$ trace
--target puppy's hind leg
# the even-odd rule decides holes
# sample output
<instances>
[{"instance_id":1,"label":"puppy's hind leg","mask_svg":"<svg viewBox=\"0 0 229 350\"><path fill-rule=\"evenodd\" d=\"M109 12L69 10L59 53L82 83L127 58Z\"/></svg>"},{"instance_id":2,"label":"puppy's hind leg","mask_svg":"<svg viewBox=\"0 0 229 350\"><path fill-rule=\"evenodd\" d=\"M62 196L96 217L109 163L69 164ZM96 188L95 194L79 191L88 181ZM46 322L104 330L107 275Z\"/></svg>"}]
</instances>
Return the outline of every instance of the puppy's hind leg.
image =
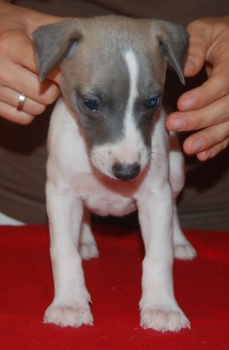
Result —
<instances>
[{"instance_id":1,"label":"puppy's hind leg","mask_svg":"<svg viewBox=\"0 0 229 350\"><path fill-rule=\"evenodd\" d=\"M79 252L81 256L82 259L88 260L92 258L97 258L99 255L99 253L96 242L93 236L90 223L91 222L90 211L86 208L84 208L84 213L81 228L81 232L79 242Z\"/></svg>"},{"instance_id":2,"label":"puppy's hind leg","mask_svg":"<svg viewBox=\"0 0 229 350\"><path fill-rule=\"evenodd\" d=\"M196 250L193 247L186 238L183 233L181 229L178 217L176 205L174 203L173 229L173 235L174 253L174 257L179 259L186 260L191 260L197 256Z\"/></svg>"},{"instance_id":3,"label":"puppy's hind leg","mask_svg":"<svg viewBox=\"0 0 229 350\"><path fill-rule=\"evenodd\" d=\"M171 134L171 148L169 156L170 166L170 181L172 189L173 201L173 234L174 254L175 258L186 260L191 260L197 255L195 250L185 237L181 229L178 216L176 204L176 199L178 195L182 189L184 185L185 178L184 159L180 149L179 143L177 138L175 134Z\"/></svg>"}]
</instances>

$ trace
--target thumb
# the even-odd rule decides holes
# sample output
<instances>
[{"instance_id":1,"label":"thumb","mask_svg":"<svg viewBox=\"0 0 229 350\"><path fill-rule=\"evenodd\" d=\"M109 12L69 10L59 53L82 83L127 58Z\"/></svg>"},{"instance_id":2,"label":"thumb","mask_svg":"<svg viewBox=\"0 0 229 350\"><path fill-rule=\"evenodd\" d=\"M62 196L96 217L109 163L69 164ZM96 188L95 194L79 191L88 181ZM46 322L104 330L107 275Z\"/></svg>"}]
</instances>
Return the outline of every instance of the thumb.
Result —
<instances>
[{"instance_id":1,"label":"thumb","mask_svg":"<svg viewBox=\"0 0 229 350\"><path fill-rule=\"evenodd\" d=\"M210 44L209 41L209 37L208 33L206 33L208 29L208 25L201 20L197 20L192 22L188 25L187 30L190 36L188 53L184 68L184 76L189 77L196 75L200 71L203 66L205 62L206 56L207 51Z\"/></svg>"}]
</instances>

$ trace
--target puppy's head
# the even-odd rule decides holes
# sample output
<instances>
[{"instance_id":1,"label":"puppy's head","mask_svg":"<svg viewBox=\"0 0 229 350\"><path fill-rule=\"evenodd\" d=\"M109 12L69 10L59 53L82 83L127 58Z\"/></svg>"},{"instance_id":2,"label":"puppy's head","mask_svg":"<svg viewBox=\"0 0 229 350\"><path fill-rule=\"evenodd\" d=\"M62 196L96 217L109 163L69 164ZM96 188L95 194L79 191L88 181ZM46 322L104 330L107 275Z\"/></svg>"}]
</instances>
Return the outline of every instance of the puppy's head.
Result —
<instances>
[{"instance_id":1,"label":"puppy's head","mask_svg":"<svg viewBox=\"0 0 229 350\"><path fill-rule=\"evenodd\" d=\"M92 163L103 173L110 177L125 180L132 180L143 170L149 161L151 153L151 140L154 124L160 109L167 65L170 64L176 71L180 79L184 84L184 79L182 71L188 44L188 35L182 27L167 22L155 20L138 20L115 16L107 16L90 19L72 19L41 27L33 33L37 60L41 80L46 78L56 65L61 64L61 90L66 101L76 116L77 120L84 132Z\"/></svg>"}]
</instances>

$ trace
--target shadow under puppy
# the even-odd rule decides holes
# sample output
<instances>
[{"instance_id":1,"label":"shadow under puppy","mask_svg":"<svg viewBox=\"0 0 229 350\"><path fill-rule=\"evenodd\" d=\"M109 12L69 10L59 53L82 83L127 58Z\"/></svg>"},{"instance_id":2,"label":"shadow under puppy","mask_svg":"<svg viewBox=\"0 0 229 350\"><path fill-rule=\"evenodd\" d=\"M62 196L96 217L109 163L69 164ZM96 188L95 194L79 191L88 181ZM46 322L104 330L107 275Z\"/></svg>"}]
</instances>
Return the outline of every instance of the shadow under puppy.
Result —
<instances>
[{"instance_id":1,"label":"shadow under puppy","mask_svg":"<svg viewBox=\"0 0 229 350\"><path fill-rule=\"evenodd\" d=\"M62 97L58 100L51 118L48 143L49 153L47 168L47 207L51 238L51 254L55 292L54 300L45 312L44 321L63 326L71 326L78 327L83 324L93 324L93 318L89 307L90 296L86 288L80 258L89 259L98 256L98 250L90 228L89 210L103 216L109 215L123 216L137 209L145 248L145 257L143 261L142 294L140 303L141 323L142 328L152 328L159 331L178 331L182 328L190 327L190 323L179 307L174 296L172 268L173 264L173 256L183 259L191 259L197 254L181 231L177 215L175 200L184 183L183 157L178 149L170 150L170 139L165 127L166 116L161 104L166 72L168 63L174 68L183 84L184 80L182 71L188 45L188 35L181 26L158 20L140 20L116 16L108 16L89 19L71 19L38 28L33 35L41 81L61 62L61 84Z\"/></svg>"}]
</instances>

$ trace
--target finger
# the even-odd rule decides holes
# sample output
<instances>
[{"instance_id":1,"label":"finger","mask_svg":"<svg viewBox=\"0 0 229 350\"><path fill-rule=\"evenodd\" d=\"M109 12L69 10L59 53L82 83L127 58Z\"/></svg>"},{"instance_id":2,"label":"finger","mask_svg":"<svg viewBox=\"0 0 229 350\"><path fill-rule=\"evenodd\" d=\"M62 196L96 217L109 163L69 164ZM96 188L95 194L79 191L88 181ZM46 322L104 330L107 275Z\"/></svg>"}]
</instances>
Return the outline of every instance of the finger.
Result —
<instances>
[{"instance_id":1,"label":"finger","mask_svg":"<svg viewBox=\"0 0 229 350\"><path fill-rule=\"evenodd\" d=\"M37 74L19 65L18 65L11 61L8 61L6 57L1 57L1 62L5 69L1 70L0 74L1 86L11 88L19 93L23 93L24 95L38 103L46 105L53 103L59 95L60 91L58 86L47 79L41 83L38 80Z\"/></svg>"},{"instance_id":2,"label":"finger","mask_svg":"<svg viewBox=\"0 0 229 350\"><path fill-rule=\"evenodd\" d=\"M219 69L220 73L214 74L205 82L201 86L187 92L182 95L179 99L177 104L179 111L185 111L197 109L201 108L208 105L214 101L228 94L229 92L228 80L229 78L229 67L227 63L221 70Z\"/></svg>"},{"instance_id":3,"label":"finger","mask_svg":"<svg viewBox=\"0 0 229 350\"><path fill-rule=\"evenodd\" d=\"M183 145L183 148L186 153L191 155L194 154L200 153L204 151L208 150L219 144L225 145L226 140L229 138L229 121L227 121L227 122L213 126L209 127L194 134L188 137L185 141Z\"/></svg>"},{"instance_id":4,"label":"finger","mask_svg":"<svg viewBox=\"0 0 229 350\"><path fill-rule=\"evenodd\" d=\"M187 30L190 34L189 47L187 57L184 68L184 76L189 77L195 75L200 71L205 61L207 49L211 45L210 37L208 34L209 26L206 25L206 23L198 20L191 23L187 26Z\"/></svg>"},{"instance_id":5,"label":"finger","mask_svg":"<svg viewBox=\"0 0 229 350\"><path fill-rule=\"evenodd\" d=\"M1 116L2 117L10 121L21 124L25 125L30 123L35 118L34 116L24 112L25 111L17 111L17 109L6 103L2 102L0 102L0 106Z\"/></svg>"},{"instance_id":6,"label":"finger","mask_svg":"<svg viewBox=\"0 0 229 350\"><path fill-rule=\"evenodd\" d=\"M196 74L203 65L205 63L207 75L210 79L199 88L190 91L181 96L178 102L178 108L183 111L186 110L190 110L204 106L218 98L224 96L229 93L229 64L228 66L229 58L229 47L228 49L229 33L228 26L219 19L209 18L210 19L198 20L190 24L188 27L190 34L190 45L186 67L189 66L190 61L195 63L195 68L190 68L191 74L187 74L188 77Z\"/></svg>"},{"instance_id":7,"label":"finger","mask_svg":"<svg viewBox=\"0 0 229 350\"><path fill-rule=\"evenodd\" d=\"M27 68L33 72L37 72L37 67L34 48L32 40L27 36L25 32L19 31L13 30L15 31L9 31L1 35L1 49L6 53L8 58L12 61Z\"/></svg>"},{"instance_id":8,"label":"finger","mask_svg":"<svg viewBox=\"0 0 229 350\"><path fill-rule=\"evenodd\" d=\"M23 67L19 66L20 67L15 67L15 84L13 88L17 91L24 94L37 103L47 105L51 104L58 98L60 94L60 87L48 79L44 80L43 82L39 82L37 75Z\"/></svg>"},{"instance_id":9,"label":"finger","mask_svg":"<svg viewBox=\"0 0 229 350\"><path fill-rule=\"evenodd\" d=\"M12 107L16 110L18 107L20 94L16 91L12 89L8 88L0 87L0 101L3 103L7 104ZM38 103L32 100L27 96L25 94L25 101L23 104L23 111L27 114L33 115L33 116L41 114L45 110L46 106L46 105Z\"/></svg>"},{"instance_id":10,"label":"finger","mask_svg":"<svg viewBox=\"0 0 229 350\"><path fill-rule=\"evenodd\" d=\"M15 42L12 45L12 49L9 56L12 61L16 63L20 66L24 67L37 74L38 77L39 73L39 72L37 64L35 52L34 45L33 41L28 38L21 33L19 33L18 38L18 43L14 48ZM49 83L54 82L59 85L60 77L60 70L59 66L58 66L53 69L53 70L49 76L45 81L47 83L49 80ZM20 45L20 50L18 50L18 45ZM26 55L24 54L26 51Z\"/></svg>"},{"instance_id":11,"label":"finger","mask_svg":"<svg viewBox=\"0 0 229 350\"><path fill-rule=\"evenodd\" d=\"M211 148L205 151L201 152L197 154L197 158L201 161L205 161L206 160L214 157L227 147L229 144L229 137L220 143L215 145Z\"/></svg>"},{"instance_id":12,"label":"finger","mask_svg":"<svg viewBox=\"0 0 229 350\"><path fill-rule=\"evenodd\" d=\"M24 32L20 31L8 32L1 36L1 49L6 53L6 57L19 66L21 66L37 74L38 76L38 69L35 55L35 51L33 42ZM58 84L59 84L59 76L60 70L58 66L50 75L50 79ZM25 54L26 51L26 56Z\"/></svg>"},{"instance_id":13,"label":"finger","mask_svg":"<svg viewBox=\"0 0 229 350\"><path fill-rule=\"evenodd\" d=\"M174 112L168 116L166 122L166 126L168 130L175 131L184 131L197 130L208 127L212 125L220 124L229 120L229 95L227 95L222 98L215 101L209 105L200 109L186 112Z\"/></svg>"}]
</instances>

